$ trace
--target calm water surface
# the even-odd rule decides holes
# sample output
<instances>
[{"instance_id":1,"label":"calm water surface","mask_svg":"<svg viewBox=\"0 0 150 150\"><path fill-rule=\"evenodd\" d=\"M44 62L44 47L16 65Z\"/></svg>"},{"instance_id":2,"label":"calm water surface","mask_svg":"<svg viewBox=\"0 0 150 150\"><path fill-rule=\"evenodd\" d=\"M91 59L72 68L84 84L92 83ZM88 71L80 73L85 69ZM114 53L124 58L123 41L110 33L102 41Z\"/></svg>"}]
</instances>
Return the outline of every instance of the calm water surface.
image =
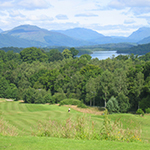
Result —
<instances>
[{"instance_id":1,"label":"calm water surface","mask_svg":"<svg viewBox=\"0 0 150 150\"><path fill-rule=\"evenodd\" d=\"M119 53L119 54L115 51L94 51L92 55L91 53L92 58L98 58L100 60L110 58L112 58L113 55L116 57L121 54L122 55L127 55L129 54L121 53L123 54Z\"/></svg>"}]
</instances>

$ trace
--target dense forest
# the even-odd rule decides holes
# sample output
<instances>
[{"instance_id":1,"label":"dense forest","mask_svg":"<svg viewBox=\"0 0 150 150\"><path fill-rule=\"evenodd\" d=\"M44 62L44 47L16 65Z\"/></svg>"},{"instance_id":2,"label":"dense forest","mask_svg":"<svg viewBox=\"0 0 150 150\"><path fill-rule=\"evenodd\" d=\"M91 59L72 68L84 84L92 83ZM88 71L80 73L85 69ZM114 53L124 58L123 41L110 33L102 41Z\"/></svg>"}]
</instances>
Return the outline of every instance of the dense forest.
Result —
<instances>
[{"instance_id":1,"label":"dense forest","mask_svg":"<svg viewBox=\"0 0 150 150\"><path fill-rule=\"evenodd\" d=\"M74 48L65 49L61 52L57 49L51 49L50 51L46 51L42 49L33 47L29 47L24 49L18 53L16 53L13 51L8 51L0 50L0 97L7 98L11 98L17 100L23 99L25 103L51 103L49 104L60 103L64 99L69 98L73 98L82 101L85 105L106 107L110 108L112 112L122 112L135 111L139 108L144 110L150 106L150 53L139 57L133 54L129 55L120 55L116 57L109 58L105 60L100 60L96 58L92 59L90 55L86 54L81 55L79 58L75 56L80 52Z\"/></svg>"},{"instance_id":2,"label":"dense forest","mask_svg":"<svg viewBox=\"0 0 150 150\"><path fill-rule=\"evenodd\" d=\"M129 53L132 54L130 53L141 55L148 53L150 50L150 43L148 44L144 44L135 46L128 48L117 49L117 53Z\"/></svg>"}]
</instances>

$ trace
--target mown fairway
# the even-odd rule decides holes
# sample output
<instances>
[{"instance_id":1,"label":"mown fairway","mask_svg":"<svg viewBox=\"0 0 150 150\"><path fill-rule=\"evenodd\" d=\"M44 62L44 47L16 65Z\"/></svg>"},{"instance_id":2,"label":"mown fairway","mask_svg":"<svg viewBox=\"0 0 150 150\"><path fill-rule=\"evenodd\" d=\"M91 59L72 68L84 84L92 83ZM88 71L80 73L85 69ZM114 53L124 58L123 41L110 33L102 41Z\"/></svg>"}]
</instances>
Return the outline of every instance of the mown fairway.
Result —
<instances>
[{"instance_id":1,"label":"mown fairway","mask_svg":"<svg viewBox=\"0 0 150 150\"><path fill-rule=\"evenodd\" d=\"M35 137L31 136L32 131L35 131L38 121L54 120L63 121L70 117L75 119L77 115L81 115L82 113L71 109L71 113L67 112L68 108L64 106L51 105L33 104L26 104L18 102L6 102L2 101L4 102L0 102L0 113L4 120L8 121L10 125L12 125L16 127L19 133L17 137L13 137L5 136L0 135L0 149L108 149L134 149L138 150L150 149L150 145L142 142L135 143L137 142L129 143L125 142L121 142L90 140L92 141L84 140L80 140L64 139L48 137ZM121 121L125 127L129 126L132 128L140 123L142 130L142 140L150 142L150 116L146 115L142 117L136 115L126 114L114 114L109 117L113 120L121 117ZM101 126L103 122L103 116L91 114L86 114L100 126Z\"/></svg>"}]
</instances>

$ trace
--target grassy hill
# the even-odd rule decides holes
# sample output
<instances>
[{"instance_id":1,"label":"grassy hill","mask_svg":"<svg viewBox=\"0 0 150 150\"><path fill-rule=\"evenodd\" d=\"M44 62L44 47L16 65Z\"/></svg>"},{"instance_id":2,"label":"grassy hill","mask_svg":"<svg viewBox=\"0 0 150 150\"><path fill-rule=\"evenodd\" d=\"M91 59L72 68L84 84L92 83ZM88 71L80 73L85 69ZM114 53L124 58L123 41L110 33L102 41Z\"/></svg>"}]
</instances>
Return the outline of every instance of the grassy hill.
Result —
<instances>
[{"instance_id":1,"label":"grassy hill","mask_svg":"<svg viewBox=\"0 0 150 150\"><path fill-rule=\"evenodd\" d=\"M77 116L80 116L84 113L71 109L71 113L67 113L68 107L64 106L53 105L33 104L27 104L19 102L15 102L13 101L9 102L4 99L0 99L0 114L3 119L0 123L0 129L1 129L3 121L7 121L7 126L13 126L18 133L18 136L5 136L0 133L0 140L3 142L0 142L0 149L13 149L17 150L22 149L45 149L79 149L77 150L84 149L102 149L106 150L111 149L124 149L149 150L150 144L145 142L146 141L150 142L150 115L145 115L143 118L137 115L127 114L113 114L108 116L112 120L116 120L117 118L121 118L121 121L126 129L128 127L134 128L136 124L140 124L143 132L142 131L141 137L144 142L133 142L129 143L125 142L107 141L103 140L90 140L81 140L69 139L49 137L38 137L32 136L32 132L36 132L37 127L39 120L42 122L50 120L64 121L68 118L75 120ZM92 121L96 122L97 126L102 126L104 117L103 115L87 114L87 116L91 118Z\"/></svg>"}]
</instances>

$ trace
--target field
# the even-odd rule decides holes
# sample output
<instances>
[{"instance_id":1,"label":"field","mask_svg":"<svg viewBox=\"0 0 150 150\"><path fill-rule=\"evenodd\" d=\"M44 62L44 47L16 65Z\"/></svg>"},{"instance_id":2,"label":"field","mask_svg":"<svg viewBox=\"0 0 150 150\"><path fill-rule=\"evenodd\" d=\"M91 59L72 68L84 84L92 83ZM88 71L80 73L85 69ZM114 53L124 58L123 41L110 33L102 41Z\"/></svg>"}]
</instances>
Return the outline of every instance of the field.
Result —
<instances>
[{"instance_id":1,"label":"field","mask_svg":"<svg viewBox=\"0 0 150 150\"><path fill-rule=\"evenodd\" d=\"M14 129L13 134L18 133L14 136L10 136L0 133L0 149L12 149L16 150L25 149L53 149L78 149L76 150L83 149L95 149L114 150L127 149L146 150L150 149L150 143L149 145L150 139L150 115L146 115L143 117L137 115L129 114L115 114L109 115L110 120L115 120L119 117L125 128L129 127L132 128L138 124L141 126L142 131L141 136L142 142L128 142L130 143L124 142L111 141L99 140L80 140L68 139L49 137L38 137L32 136L32 132L36 132L36 128L39 120L41 121L52 120L63 121L69 118L75 119L77 115L78 116L84 114L78 110L78 111L71 108L71 112L68 114L68 107L66 106L35 104L25 104L21 102L5 101L5 99L1 99L0 106L0 114L3 119L7 122L7 126L11 126L15 128ZM93 111L89 110L90 113L85 113L90 117L92 121L96 122L100 127L103 122L104 116L98 114Z\"/></svg>"}]
</instances>

